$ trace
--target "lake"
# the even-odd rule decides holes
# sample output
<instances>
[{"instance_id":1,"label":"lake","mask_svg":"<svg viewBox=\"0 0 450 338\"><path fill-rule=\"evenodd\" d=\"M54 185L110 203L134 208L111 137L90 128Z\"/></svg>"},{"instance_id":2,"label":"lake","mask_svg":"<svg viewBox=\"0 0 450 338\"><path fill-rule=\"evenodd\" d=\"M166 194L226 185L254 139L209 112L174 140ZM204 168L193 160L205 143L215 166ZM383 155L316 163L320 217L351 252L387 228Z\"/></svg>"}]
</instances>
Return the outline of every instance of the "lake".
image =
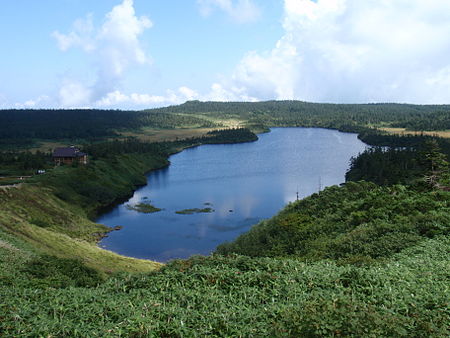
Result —
<instances>
[{"instance_id":1,"label":"lake","mask_svg":"<svg viewBox=\"0 0 450 338\"><path fill-rule=\"evenodd\" d=\"M186 258L195 254L208 255L221 243L232 240L261 220L275 215L288 203L297 200L297 191L300 198L310 195L328 186L343 183L350 159L365 149L366 145L358 139L356 134L342 133L335 130L315 128L273 128L270 133L261 134L258 141L249 143L218 145L205 145L187 149L170 157L171 165L167 168L155 171L147 175L148 184L136 191L131 199L98 218L97 222L112 226L123 226L121 230L112 232L100 242L100 246L123 255L163 262L176 258ZM144 202L164 210L155 213L145 214L126 208ZM199 209L212 208L210 213L179 214L175 212L187 209Z\"/></svg>"}]
</instances>

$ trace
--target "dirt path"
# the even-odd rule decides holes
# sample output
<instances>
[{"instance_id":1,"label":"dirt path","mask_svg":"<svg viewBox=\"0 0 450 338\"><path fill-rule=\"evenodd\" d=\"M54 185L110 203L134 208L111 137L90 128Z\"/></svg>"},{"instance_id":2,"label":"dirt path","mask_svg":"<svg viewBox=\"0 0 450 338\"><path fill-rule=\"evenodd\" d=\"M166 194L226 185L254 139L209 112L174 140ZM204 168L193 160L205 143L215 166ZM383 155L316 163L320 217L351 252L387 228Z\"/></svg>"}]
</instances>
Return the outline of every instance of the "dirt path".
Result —
<instances>
[{"instance_id":1,"label":"dirt path","mask_svg":"<svg viewBox=\"0 0 450 338\"><path fill-rule=\"evenodd\" d=\"M19 187L23 184L21 183L17 183L19 184L4 185L0 185L0 190L8 190L12 188L21 188Z\"/></svg>"}]
</instances>

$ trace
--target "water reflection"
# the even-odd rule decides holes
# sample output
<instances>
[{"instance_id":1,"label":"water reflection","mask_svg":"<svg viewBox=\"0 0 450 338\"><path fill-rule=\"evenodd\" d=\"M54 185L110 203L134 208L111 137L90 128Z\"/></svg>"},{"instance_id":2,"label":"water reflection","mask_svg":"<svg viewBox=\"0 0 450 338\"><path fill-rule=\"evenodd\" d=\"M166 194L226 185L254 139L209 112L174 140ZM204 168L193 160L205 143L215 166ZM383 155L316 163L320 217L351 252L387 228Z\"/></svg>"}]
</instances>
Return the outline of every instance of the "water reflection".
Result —
<instances>
[{"instance_id":1,"label":"water reflection","mask_svg":"<svg viewBox=\"0 0 450 338\"><path fill-rule=\"evenodd\" d=\"M159 170L152 172L152 174L148 176L148 185L154 187L158 189L162 189L167 186L168 182L169 168L171 167L166 167Z\"/></svg>"},{"instance_id":2,"label":"water reflection","mask_svg":"<svg viewBox=\"0 0 450 338\"><path fill-rule=\"evenodd\" d=\"M171 166L148 174L148 185L139 189L129 201L97 220L110 226L121 225L123 230L112 232L101 244L114 251L134 257L164 261L175 258L184 258L194 254L208 254L221 242L234 239L260 220L274 215L286 204L296 200L298 191L300 199L316 192L322 187L343 182L350 158L363 150L366 146L353 134L346 134L331 130L307 128L274 128L271 133L260 135L260 140L252 143L225 145L208 145L188 149L171 157ZM149 202L163 211L152 214L142 214L124 207L129 203L134 204L140 202ZM175 214L176 210L212 208L215 212L186 215Z\"/></svg>"}]
</instances>

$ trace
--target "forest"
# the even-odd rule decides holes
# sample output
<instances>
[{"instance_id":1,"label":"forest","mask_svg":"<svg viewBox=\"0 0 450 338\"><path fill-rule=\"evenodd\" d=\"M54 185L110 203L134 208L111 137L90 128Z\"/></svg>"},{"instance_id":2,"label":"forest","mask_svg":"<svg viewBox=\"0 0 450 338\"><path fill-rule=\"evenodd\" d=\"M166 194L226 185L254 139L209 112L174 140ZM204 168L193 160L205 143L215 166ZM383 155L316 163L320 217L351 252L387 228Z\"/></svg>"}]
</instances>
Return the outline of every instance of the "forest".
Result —
<instances>
[{"instance_id":1,"label":"forest","mask_svg":"<svg viewBox=\"0 0 450 338\"><path fill-rule=\"evenodd\" d=\"M388 124L394 127L402 127L413 130L444 130L450 127L450 105L418 105L385 103L373 104L331 104L313 103L298 101L236 102L211 102L189 101L184 104L157 109L149 110L145 112L166 113L179 113L223 117L238 116L252 123L261 124L269 126L281 126L326 127L338 129L356 128L350 131L358 131L357 128L363 126L375 126L379 124Z\"/></svg>"},{"instance_id":2,"label":"forest","mask_svg":"<svg viewBox=\"0 0 450 338\"><path fill-rule=\"evenodd\" d=\"M124 130L133 130L148 126L156 128L168 129L179 127L216 127L221 125L200 118L176 114L159 114L131 111L109 110L77 110L0 110L0 145L4 147L13 145L25 147L32 145L34 140L56 140L77 141L93 141L118 136L117 131Z\"/></svg>"},{"instance_id":3,"label":"forest","mask_svg":"<svg viewBox=\"0 0 450 338\"><path fill-rule=\"evenodd\" d=\"M426 138L414 147L373 147L366 150L357 156L351 159L350 167L346 174L346 181L356 181L363 180L373 182L379 185L405 184L415 186L422 182L424 177L429 176L432 171L444 173L448 171L448 147L443 151L438 140ZM445 141L443 144L448 145ZM446 180L443 176L441 179Z\"/></svg>"},{"instance_id":4,"label":"forest","mask_svg":"<svg viewBox=\"0 0 450 338\"><path fill-rule=\"evenodd\" d=\"M259 137L247 128L231 128L229 129L220 129L207 132L204 136L168 142L144 142L134 137L130 137L108 141L99 140L95 142L89 142L85 141L80 148L94 160L102 158L113 158L118 155L139 153L140 154L152 154L152 156L166 156L175 150L202 144L219 144L234 143L256 141ZM54 165L51 153L39 151L22 151L18 149L0 151L0 176L5 175L21 175L34 174L37 170L44 169L51 169Z\"/></svg>"},{"instance_id":5,"label":"forest","mask_svg":"<svg viewBox=\"0 0 450 338\"><path fill-rule=\"evenodd\" d=\"M15 145L25 147L29 146L37 140L62 140L79 142L85 140L91 141L116 136L119 131L132 130L148 127L165 129L186 127L209 128L223 127L221 121L236 118L255 128L259 128L292 126L333 128L349 132L361 132L368 128L383 126L399 127L411 130L426 130L430 131L450 129L450 105L376 104L333 104L311 103L299 101L233 102L211 102L189 101L181 105L140 111L100 110L0 110L0 147Z\"/></svg>"}]
</instances>

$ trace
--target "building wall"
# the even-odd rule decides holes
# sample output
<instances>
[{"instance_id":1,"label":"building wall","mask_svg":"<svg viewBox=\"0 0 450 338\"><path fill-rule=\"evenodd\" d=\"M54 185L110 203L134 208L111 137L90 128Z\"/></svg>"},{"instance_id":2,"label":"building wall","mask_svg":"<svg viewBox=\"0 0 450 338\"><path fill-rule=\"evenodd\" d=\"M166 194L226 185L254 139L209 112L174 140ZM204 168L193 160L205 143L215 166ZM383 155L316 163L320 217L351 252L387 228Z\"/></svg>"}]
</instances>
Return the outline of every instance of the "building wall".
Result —
<instances>
[{"instance_id":1,"label":"building wall","mask_svg":"<svg viewBox=\"0 0 450 338\"><path fill-rule=\"evenodd\" d=\"M87 155L85 155L81 157L78 157L78 162L81 164L86 165L88 163L88 159Z\"/></svg>"},{"instance_id":2,"label":"building wall","mask_svg":"<svg viewBox=\"0 0 450 338\"><path fill-rule=\"evenodd\" d=\"M55 164L58 165L63 165L61 164L68 165L72 165L74 161L78 161L79 164L87 165L88 161L87 155L84 156L75 158L73 157L55 157L54 160Z\"/></svg>"}]
</instances>

